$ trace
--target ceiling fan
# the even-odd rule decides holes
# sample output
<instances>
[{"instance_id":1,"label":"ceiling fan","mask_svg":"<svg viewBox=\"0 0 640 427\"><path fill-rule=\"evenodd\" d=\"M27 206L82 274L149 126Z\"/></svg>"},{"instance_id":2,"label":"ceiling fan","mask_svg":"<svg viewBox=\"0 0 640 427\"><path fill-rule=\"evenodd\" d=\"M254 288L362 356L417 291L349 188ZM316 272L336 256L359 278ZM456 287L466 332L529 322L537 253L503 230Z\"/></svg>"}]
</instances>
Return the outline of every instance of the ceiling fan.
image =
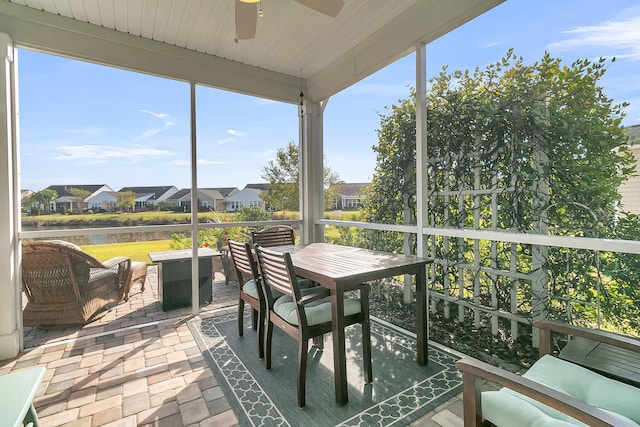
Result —
<instances>
[{"instance_id":1,"label":"ceiling fan","mask_svg":"<svg viewBox=\"0 0 640 427\"><path fill-rule=\"evenodd\" d=\"M260 0L235 0L236 41L251 39L255 38L258 14L258 4ZM334 17L338 14L344 5L344 0L293 0L298 3L323 14Z\"/></svg>"}]
</instances>

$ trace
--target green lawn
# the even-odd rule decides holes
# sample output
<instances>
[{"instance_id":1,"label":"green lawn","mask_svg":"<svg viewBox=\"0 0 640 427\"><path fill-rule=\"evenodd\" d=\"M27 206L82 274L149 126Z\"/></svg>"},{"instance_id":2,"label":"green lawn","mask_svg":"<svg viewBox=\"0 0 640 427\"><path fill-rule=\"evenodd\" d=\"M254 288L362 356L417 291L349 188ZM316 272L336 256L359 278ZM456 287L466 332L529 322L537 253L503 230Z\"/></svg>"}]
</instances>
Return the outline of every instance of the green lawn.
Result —
<instances>
[{"instance_id":1,"label":"green lawn","mask_svg":"<svg viewBox=\"0 0 640 427\"><path fill-rule=\"evenodd\" d=\"M151 262L148 256L148 252L158 252L171 250L169 246L172 240L159 240L157 241L150 241L132 242L112 244L103 244L82 246L82 249L102 261L119 256L126 256L130 257L132 261L140 261L148 263Z\"/></svg>"}]
</instances>

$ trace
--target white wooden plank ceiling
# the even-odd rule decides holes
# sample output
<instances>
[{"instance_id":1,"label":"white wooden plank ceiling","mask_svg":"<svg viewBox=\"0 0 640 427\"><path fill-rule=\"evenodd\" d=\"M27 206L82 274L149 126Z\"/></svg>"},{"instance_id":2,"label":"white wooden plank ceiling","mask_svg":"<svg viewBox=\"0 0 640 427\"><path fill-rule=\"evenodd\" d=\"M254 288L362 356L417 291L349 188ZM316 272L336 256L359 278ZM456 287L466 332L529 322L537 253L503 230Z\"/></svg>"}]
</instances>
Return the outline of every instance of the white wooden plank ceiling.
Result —
<instances>
[{"instance_id":1,"label":"white wooden plank ceiling","mask_svg":"<svg viewBox=\"0 0 640 427\"><path fill-rule=\"evenodd\" d=\"M334 19L291 0L263 0L260 5L266 16L258 19L256 38L235 42L234 0L1 0L0 5L0 32L5 32L20 45L93 61L172 77L293 102L296 97L281 89L300 85L300 78L314 100L324 99L367 76L413 50L418 42L427 43L493 7L504 0L345 0L345 5ZM163 66L136 64L136 59L127 56L142 56L122 46L128 46L182 58L175 48L192 52L175 63ZM205 71L196 72L193 64L179 64L190 61L207 63L202 54L217 60L206 64L211 70L224 69L218 77L202 77ZM274 89L261 91L241 78L233 79L225 73L254 78L261 84L270 81ZM117 43L122 56L120 65L117 53L110 52L109 45L97 44L93 50L86 46L99 40Z\"/></svg>"}]
</instances>

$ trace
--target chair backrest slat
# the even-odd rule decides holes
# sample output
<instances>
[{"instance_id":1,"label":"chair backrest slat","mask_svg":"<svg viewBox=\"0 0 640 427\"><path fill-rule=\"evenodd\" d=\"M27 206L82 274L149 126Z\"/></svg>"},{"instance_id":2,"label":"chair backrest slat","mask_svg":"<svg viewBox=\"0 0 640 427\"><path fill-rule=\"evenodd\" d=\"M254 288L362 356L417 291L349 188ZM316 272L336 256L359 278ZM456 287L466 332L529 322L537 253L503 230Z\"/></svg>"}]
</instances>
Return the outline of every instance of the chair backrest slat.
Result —
<instances>
[{"instance_id":1,"label":"chair backrest slat","mask_svg":"<svg viewBox=\"0 0 640 427\"><path fill-rule=\"evenodd\" d=\"M244 286L247 277L255 279L259 277L258 272L257 264L253 255L251 252L251 248L248 243L235 241L231 239L228 239L228 245L238 278L238 282L240 287Z\"/></svg>"},{"instance_id":2,"label":"chair backrest slat","mask_svg":"<svg viewBox=\"0 0 640 427\"><path fill-rule=\"evenodd\" d=\"M256 244L255 248L258 258L260 269L265 286L269 286L274 289L284 294L292 296L295 300L299 300L299 290L294 285L297 281L289 253L280 253L271 251Z\"/></svg>"},{"instance_id":3,"label":"chair backrest slat","mask_svg":"<svg viewBox=\"0 0 640 427\"><path fill-rule=\"evenodd\" d=\"M269 247L295 244L295 237L293 228L286 226L275 226L264 229L259 232L252 232L252 241L254 245L257 244L263 247Z\"/></svg>"}]
</instances>

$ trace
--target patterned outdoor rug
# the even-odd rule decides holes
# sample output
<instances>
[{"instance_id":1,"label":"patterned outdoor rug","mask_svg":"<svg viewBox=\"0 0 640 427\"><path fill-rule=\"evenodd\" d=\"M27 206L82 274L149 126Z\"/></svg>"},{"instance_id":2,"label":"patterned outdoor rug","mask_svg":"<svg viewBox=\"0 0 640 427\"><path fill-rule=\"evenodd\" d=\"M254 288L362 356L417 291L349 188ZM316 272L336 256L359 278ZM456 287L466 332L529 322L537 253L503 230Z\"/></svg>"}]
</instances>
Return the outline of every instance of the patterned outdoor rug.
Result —
<instances>
[{"instance_id":1,"label":"patterned outdoor rug","mask_svg":"<svg viewBox=\"0 0 640 427\"><path fill-rule=\"evenodd\" d=\"M346 342L349 402L342 407L335 403L331 334L325 337L325 351L320 351L315 347L310 347L307 371L306 394L306 406L300 409L297 404L296 384L297 342L274 327L272 370L267 371L257 353L256 334L250 327L250 318L246 316L244 337L237 337L237 314L190 320L189 325L206 359L242 426L402 426L411 423L461 391L461 378L455 366L457 357L433 346L429 346L429 364L423 367L416 363L415 338L372 318L372 357L374 380L369 386L364 383L362 371L361 332L359 326L352 326L346 330Z\"/></svg>"}]
</instances>

